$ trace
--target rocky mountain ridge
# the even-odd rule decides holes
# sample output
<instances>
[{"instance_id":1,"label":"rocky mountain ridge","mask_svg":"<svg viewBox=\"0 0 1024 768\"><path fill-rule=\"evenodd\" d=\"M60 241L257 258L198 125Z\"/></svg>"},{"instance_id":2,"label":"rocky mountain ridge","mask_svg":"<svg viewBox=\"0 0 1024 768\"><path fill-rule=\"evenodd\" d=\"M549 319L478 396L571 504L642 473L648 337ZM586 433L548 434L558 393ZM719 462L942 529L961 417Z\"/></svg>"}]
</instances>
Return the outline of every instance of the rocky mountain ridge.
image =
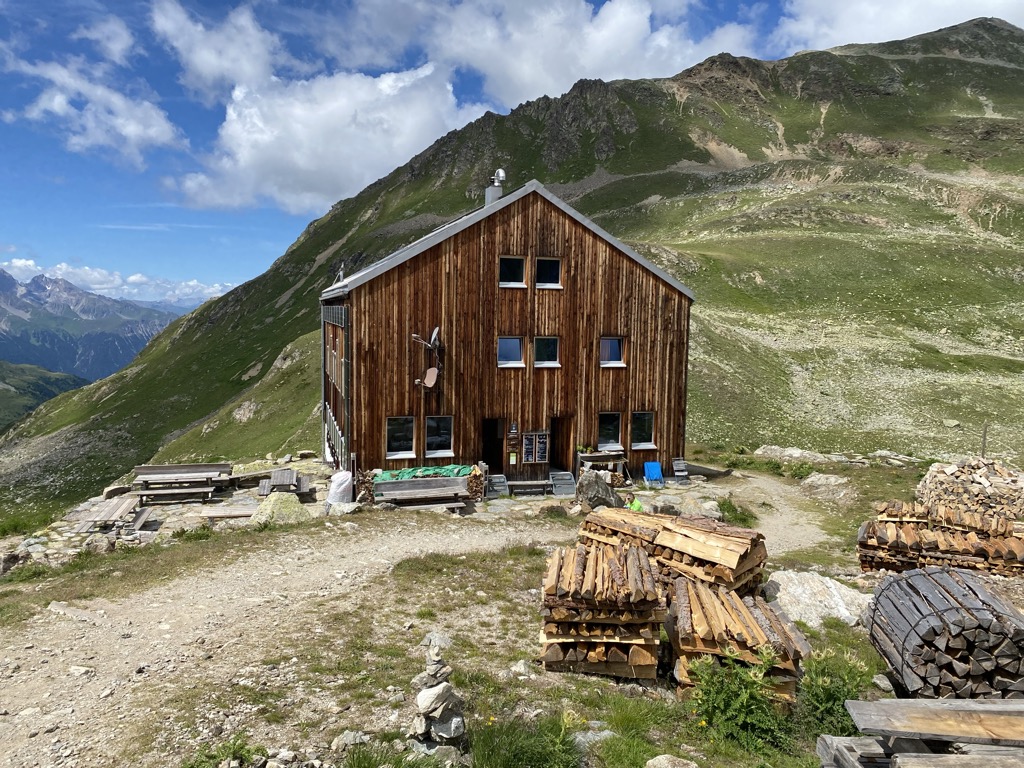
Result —
<instances>
[{"instance_id":1,"label":"rocky mountain ridge","mask_svg":"<svg viewBox=\"0 0 1024 768\"><path fill-rule=\"evenodd\" d=\"M772 63L720 54L671 78L633 81L581 81L562 97L537 99L503 116L491 114L446 135L401 167L313 222L267 272L169 325L124 371L45 405L0 442L0 495L28 472L47 472L46 501L16 492L39 513L90 494L131 465L151 459L241 458L318 442L319 294L342 268L349 274L481 203L486 182L497 166L506 169L511 189L534 178L695 290L688 427L690 439L726 446L794 444L820 451L889 449L923 456L978 451L983 423L988 425L989 450L1011 459L1024 438L1024 310L1019 299L1024 238L1024 191L1018 173L1024 158L1024 31L997 20L979 19L908 40L800 54ZM68 453L70 435L75 445L106 446L100 456Z\"/></svg>"},{"instance_id":2,"label":"rocky mountain ridge","mask_svg":"<svg viewBox=\"0 0 1024 768\"><path fill-rule=\"evenodd\" d=\"M0 359L17 364L28 364L93 380L107 376L125 365L161 330L175 317L170 313L138 306L132 302L109 298L83 290L66 280L40 274L23 283L0 269Z\"/></svg>"}]
</instances>

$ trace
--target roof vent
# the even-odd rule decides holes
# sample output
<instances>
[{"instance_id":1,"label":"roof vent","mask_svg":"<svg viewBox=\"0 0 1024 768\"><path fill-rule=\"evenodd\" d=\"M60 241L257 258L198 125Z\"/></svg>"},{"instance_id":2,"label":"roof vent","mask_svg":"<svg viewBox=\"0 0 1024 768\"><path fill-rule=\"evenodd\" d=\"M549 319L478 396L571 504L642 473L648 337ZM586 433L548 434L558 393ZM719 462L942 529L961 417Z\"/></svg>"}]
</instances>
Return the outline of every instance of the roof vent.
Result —
<instances>
[{"instance_id":1,"label":"roof vent","mask_svg":"<svg viewBox=\"0 0 1024 768\"><path fill-rule=\"evenodd\" d=\"M485 205L490 205L500 199L503 193L502 185L506 177L504 170L499 168L491 178L491 185L486 188L485 193Z\"/></svg>"}]
</instances>

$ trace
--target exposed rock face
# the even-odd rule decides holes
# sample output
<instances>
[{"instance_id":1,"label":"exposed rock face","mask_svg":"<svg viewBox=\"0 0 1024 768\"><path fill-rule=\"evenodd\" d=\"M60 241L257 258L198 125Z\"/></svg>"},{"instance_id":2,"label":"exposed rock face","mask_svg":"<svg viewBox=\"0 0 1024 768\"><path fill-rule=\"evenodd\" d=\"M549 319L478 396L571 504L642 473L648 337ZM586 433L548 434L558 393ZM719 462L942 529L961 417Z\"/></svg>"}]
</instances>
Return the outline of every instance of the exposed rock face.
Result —
<instances>
[{"instance_id":1,"label":"exposed rock face","mask_svg":"<svg viewBox=\"0 0 1024 768\"><path fill-rule=\"evenodd\" d=\"M624 502L596 472L590 471L582 471L577 484L577 499L588 504L591 508L596 509L602 506L617 508L624 508Z\"/></svg>"},{"instance_id":2,"label":"exposed rock face","mask_svg":"<svg viewBox=\"0 0 1024 768\"><path fill-rule=\"evenodd\" d=\"M766 595L771 599L777 601L782 609L791 619L803 621L813 627L820 627L824 617L837 617L851 626L857 624L868 605L870 597L822 575L810 572L778 571L773 573L764 587Z\"/></svg>"}]
</instances>

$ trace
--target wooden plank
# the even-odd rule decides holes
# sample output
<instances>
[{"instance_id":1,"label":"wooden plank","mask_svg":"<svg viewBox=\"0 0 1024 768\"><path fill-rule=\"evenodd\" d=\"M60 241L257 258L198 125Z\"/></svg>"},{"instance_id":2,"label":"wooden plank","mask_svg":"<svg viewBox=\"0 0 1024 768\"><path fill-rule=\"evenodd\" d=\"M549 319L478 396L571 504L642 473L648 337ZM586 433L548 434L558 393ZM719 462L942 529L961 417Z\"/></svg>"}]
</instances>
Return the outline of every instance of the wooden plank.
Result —
<instances>
[{"instance_id":1,"label":"wooden plank","mask_svg":"<svg viewBox=\"0 0 1024 768\"><path fill-rule=\"evenodd\" d=\"M866 734L948 741L1024 746L1024 701L982 700L942 700L926 701L920 700L893 699L868 702L848 700L846 707L859 730Z\"/></svg>"},{"instance_id":2,"label":"wooden plank","mask_svg":"<svg viewBox=\"0 0 1024 768\"><path fill-rule=\"evenodd\" d=\"M890 765L894 768L1020 768L1024 763L1024 752L1020 756L998 755L949 755L935 754L931 755L909 754L893 754Z\"/></svg>"}]
</instances>

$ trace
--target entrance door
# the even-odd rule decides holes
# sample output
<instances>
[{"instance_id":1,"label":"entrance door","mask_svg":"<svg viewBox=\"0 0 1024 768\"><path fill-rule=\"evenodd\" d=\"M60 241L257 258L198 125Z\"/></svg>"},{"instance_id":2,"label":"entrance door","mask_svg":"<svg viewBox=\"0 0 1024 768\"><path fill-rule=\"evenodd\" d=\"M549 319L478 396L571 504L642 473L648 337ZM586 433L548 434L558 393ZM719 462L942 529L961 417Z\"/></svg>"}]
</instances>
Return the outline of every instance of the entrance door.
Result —
<instances>
[{"instance_id":1,"label":"entrance door","mask_svg":"<svg viewBox=\"0 0 1024 768\"><path fill-rule=\"evenodd\" d=\"M482 442L482 461L488 465L490 474L504 474L504 419L483 419L481 428Z\"/></svg>"},{"instance_id":2,"label":"entrance door","mask_svg":"<svg viewBox=\"0 0 1024 768\"><path fill-rule=\"evenodd\" d=\"M551 419L550 435L549 458L550 469L573 472L574 455L573 426L574 421L573 417L560 417Z\"/></svg>"}]
</instances>

